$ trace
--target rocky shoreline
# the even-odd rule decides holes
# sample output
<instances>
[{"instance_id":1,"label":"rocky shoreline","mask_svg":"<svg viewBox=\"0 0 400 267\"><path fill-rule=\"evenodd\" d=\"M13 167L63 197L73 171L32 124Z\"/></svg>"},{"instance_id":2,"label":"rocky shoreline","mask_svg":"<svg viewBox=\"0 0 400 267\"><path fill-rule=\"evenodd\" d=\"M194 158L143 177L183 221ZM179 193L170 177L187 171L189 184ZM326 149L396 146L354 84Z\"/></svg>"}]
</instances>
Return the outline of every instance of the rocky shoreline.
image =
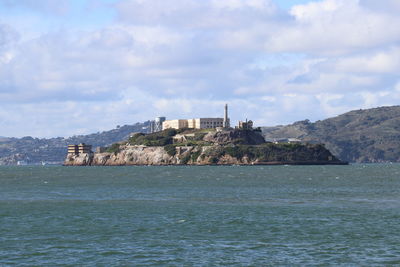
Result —
<instances>
[{"instance_id":1,"label":"rocky shoreline","mask_svg":"<svg viewBox=\"0 0 400 267\"><path fill-rule=\"evenodd\" d=\"M343 165L348 164L337 159L326 149L321 145L298 145L282 149L282 147L276 145L262 146L248 146L244 147L236 146L210 146L204 147L195 146L177 147L174 155L166 150L164 146L151 147L126 145L121 147L119 152L88 153L84 153L77 155L68 155L64 163L65 166L111 166L148 165L157 166L180 165L202 166L207 165Z\"/></svg>"}]
</instances>

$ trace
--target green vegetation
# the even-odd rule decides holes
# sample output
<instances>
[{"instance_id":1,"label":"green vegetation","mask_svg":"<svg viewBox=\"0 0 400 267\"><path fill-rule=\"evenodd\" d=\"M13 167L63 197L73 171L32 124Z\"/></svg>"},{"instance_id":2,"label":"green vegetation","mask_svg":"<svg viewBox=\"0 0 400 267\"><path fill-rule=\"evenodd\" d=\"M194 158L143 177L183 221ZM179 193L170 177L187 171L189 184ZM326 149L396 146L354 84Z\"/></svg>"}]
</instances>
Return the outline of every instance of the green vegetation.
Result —
<instances>
[{"instance_id":1,"label":"green vegetation","mask_svg":"<svg viewBox=\"0 0 400 267\"><path fill-rule=\"evenodd\" d=\"M176 146L197 146L212 145L208 142L203 141L204 136L209 132L203 130L185 129L181 129L177 130L173 129L168 129L161 132L153 133L149 134L137 133L128 139L128 143L132 145L158 146L164 146L169 155L175 155L176 152L175 149ZM185 135L186 141L175 143L174 144L173 137L178 134ZM194 137L189 135L194 134Z\"/></svg>"},{"instance_id":2,"label":"green vegetation","mask_svg":"<svg viewBox=\"0 0 400 267\"><path fill-rule=\"evenodd\" d=\"M216 159L218 159L225 155L228 155L239 160L245 157L249 158L251 160L257 160L261 162L282 161L310 161L318 159L318 160L327 161L331 158L334 159L328 150L327 150L321 145L312 145L290 144L278 144L266 143L266 144L254 146L252 145L236 145L216 147L207 151L206 154L210 159L210 163L213 164L217 162Z\"/></svg>"}]
</instances>

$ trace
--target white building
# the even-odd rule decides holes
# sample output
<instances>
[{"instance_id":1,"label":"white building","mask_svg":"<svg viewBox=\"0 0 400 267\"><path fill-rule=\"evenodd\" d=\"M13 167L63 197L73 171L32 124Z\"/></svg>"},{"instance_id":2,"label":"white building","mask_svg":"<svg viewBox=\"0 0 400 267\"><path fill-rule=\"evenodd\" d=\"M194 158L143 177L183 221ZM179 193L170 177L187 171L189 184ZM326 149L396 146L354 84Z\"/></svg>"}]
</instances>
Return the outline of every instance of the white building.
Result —
<instances>
[{"instance_id":1,"label":"white building","mask_svg":"<svg viewBox=\"0 0 400 267\"><path fill-rule=\"evenodd\" d=\"M171 128L176 129L188 128L199 129L215 128L219 127L223 127L224 119L222 118L197 118L195 119L186 119L168 120L164 121L162 126L163 130Z\"/></svg>"}]
</instances>

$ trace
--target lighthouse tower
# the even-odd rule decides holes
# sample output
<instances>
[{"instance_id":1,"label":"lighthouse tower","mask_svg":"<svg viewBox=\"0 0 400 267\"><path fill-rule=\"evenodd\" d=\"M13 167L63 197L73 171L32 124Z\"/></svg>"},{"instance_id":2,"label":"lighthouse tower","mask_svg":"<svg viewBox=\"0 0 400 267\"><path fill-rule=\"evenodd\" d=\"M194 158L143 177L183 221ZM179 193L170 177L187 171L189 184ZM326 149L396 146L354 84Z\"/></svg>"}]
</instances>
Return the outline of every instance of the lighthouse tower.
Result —
<instances>
[{"instance_id":1,"label":"lighthouse tower","mask_svg":"<svg viewBox=\"0 0 400 267\"><path fill-rule=\"evenodd\" d=\"M226 128L230 128L230 121L228 117L228 104L225 104L224 116L223 123L223 127Z\"/></svg>"}]
</instances>

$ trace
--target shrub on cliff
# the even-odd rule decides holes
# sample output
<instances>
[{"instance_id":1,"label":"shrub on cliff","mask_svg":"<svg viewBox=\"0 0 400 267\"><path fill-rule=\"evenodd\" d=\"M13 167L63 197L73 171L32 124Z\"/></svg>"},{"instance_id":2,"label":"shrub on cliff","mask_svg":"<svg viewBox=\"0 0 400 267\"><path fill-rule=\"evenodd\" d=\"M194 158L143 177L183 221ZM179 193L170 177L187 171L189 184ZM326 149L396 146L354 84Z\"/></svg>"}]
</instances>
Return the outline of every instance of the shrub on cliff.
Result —
<instances>
[{"instance_id":1,"label":"shrub on cliff","mask_svg":"<svg viewBox=\"0 0 400 267\"><path fill-rule=\"evenodd\" d=\"M202 141L204 137L207 133L203 132L197 132L199 133L195 133L194 137L194 141Z\"/></svg>"},{"instance_id":2,"label":"shrub on cliff","mask_svg":"<svg viewBox=\"0 0 400 267\"><path fill-rule=\"evenodd\" d=\"M170 144L169 144L165 146L164 147L164 148L168 155L173 156L177 155L176 154L176 147L174 145Z\"/></svg>"},{"instance_id":3,"label":"shrub on cliff","mask_svg":"<svg viewBox=\"0 0 400 267\"><path fill-rule=\"evenodd\" d=\"M217 164L219 162L219 158L214 156L215 157L211 157L209 160L209 163L212 164Z\"/></svg>"},{"instance_id":4,"label":"shrub on cliff","mask_svg":"<svg viewBox=\"0 0 400 267\"><path fill-rule=\"evenodd\" d=\"M114 143L116 144L113 144L109 147L107 148L106 152L117 154L119 151L120 153L120 144L118 143Z\"/></svg>"}]
</instances>

